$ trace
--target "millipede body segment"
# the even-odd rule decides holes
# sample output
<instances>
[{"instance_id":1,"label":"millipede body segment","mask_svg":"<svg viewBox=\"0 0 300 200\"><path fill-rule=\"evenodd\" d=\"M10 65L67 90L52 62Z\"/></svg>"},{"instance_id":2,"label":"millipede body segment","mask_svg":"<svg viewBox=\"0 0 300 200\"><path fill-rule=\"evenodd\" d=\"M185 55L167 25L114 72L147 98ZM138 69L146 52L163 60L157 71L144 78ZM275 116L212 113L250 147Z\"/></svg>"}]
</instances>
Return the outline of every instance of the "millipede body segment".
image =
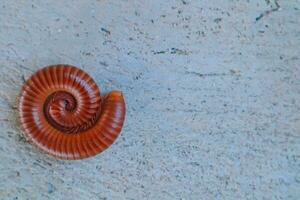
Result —
<instances>
[{"instance_id":1,"label":"millipede body segment","mask_svg":"<svg viewBox=\"0 0 300 200\"><path fill-rule=\"evenodd\" d=\"M70 65L52 65L41 69L31 76L24 85L21 91L19 103L19 110L21 125L27 137L36 145L49 154L62 159L81 159L96 155L110 146L118 136L121 131L124 122L126 109L124 98L122 92L117 91L113 91L109 93L102 98L99 90L94 80L86 73L80 69Z\"/></svg>"}]
</instances>

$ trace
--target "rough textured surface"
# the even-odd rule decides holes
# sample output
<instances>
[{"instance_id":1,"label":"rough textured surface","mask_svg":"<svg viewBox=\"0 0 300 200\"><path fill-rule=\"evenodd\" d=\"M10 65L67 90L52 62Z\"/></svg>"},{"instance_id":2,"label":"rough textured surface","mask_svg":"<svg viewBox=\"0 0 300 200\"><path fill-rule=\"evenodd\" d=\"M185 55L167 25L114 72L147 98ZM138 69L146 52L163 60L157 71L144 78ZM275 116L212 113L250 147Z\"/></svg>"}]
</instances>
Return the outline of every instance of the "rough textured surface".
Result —
<instances>
[{"instance_id":1,"label":"rough textured surface","mask_svg":"<svg viewBox=\"0 0 300 200\"><path fill-rule=\"evenodd\" d=\"M252 199L298 199L300 195L300 66L300 25L300 0L279 1L280 9L276 9L276 2L259 0L240 1L236 0L221 1L215 0L178 0L62 1L21 1L1 0L0 5L0 146L0 199L89 199ZM57 63L68 63L81 67L93 77L102 90L120 89L125 93L128 111L124 129L116 143L103 153L93 158L80 161L59 161L47 156L28 143L21 134L16 110L17 96L24 79L41 66Z\"/></svg>"}]
</instances>

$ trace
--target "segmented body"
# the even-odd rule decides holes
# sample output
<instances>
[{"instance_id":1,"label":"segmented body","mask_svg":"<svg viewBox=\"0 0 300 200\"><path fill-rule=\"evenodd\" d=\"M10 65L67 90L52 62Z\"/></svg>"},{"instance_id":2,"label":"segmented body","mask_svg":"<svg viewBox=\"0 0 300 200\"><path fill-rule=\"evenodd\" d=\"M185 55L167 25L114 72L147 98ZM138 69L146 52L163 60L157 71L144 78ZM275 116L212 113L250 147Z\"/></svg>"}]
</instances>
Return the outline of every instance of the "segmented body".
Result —
<instances>
[{"instance_id":1,"label":"segmented body","mask_svg":"<svg viewBox=\"0 0 300 200\"><path fill-rule=\"evenodd\" d=\"M113 91L109 93L102 99L99 90L94 80L86 73L80 69L69 65L53 65L41 69L34 74L30 78L23 87L20 95L19 108L21 124L27 137L39 147L48 153L56 157L63 159L81 159L95 155L103 151L113 143L121 131L125 118L125 111L126 113L125 102L122 93L118 91Z\"/></svg>"}]
</instances>

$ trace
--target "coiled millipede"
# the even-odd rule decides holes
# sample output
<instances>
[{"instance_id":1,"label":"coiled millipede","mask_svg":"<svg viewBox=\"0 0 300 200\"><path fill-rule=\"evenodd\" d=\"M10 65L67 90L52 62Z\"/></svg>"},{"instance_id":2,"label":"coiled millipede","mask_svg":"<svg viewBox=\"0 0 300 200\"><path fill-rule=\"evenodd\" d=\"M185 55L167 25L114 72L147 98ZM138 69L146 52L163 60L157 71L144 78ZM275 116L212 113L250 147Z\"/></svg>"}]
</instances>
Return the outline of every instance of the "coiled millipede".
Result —
<instances>
[{"instance_id":1,"label":"coiled millipede","mask_svg":"<svg viewBox=\"0 0 300 200\"><path fill-rule=\"evenodd\" d=\"M47 153L61 159L69 159L73 160L86 158L98 154L110 146L116 139L121 131L125 118L126 111L124 98L122 92L116 91L110 92L101 99L99 90L94 80L86 73L80 69L70 65L52 65L39 70L29 78L22 88L19 100L19 110L21 125L27 138Z\"/></svg>"}]
</instances>

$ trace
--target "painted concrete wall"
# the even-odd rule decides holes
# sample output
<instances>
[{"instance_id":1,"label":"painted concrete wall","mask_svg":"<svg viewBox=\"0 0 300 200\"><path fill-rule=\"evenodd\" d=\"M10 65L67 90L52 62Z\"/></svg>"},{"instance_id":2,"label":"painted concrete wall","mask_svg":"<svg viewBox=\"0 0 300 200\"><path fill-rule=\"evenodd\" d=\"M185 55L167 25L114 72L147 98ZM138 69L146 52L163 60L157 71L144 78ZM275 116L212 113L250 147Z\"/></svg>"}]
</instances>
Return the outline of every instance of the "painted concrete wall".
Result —
<instances>
[{"instance_id":1,"label":"painted concrete wall","mask_svg":"<svg viewBox=\"0 0 300 200\"><path fill-rule=\"evenodd\" d=\"M278 199L300 199L300 193L300 42L300 0L278 1L278 6L275 1L252 0L97 0L58 1L54 0L0 0L0 199L29 199L100 200L121 199ZM59 161L44 154L27 142L21 133L16 110L16 99L24 80L40 67L56 63L67 63L75 65L90 73L104 92L113 89L122 89L126 97L128 111L125 126L116 143L103 153L93 158L81 161Z\"/></svg>"}]
</instances>

